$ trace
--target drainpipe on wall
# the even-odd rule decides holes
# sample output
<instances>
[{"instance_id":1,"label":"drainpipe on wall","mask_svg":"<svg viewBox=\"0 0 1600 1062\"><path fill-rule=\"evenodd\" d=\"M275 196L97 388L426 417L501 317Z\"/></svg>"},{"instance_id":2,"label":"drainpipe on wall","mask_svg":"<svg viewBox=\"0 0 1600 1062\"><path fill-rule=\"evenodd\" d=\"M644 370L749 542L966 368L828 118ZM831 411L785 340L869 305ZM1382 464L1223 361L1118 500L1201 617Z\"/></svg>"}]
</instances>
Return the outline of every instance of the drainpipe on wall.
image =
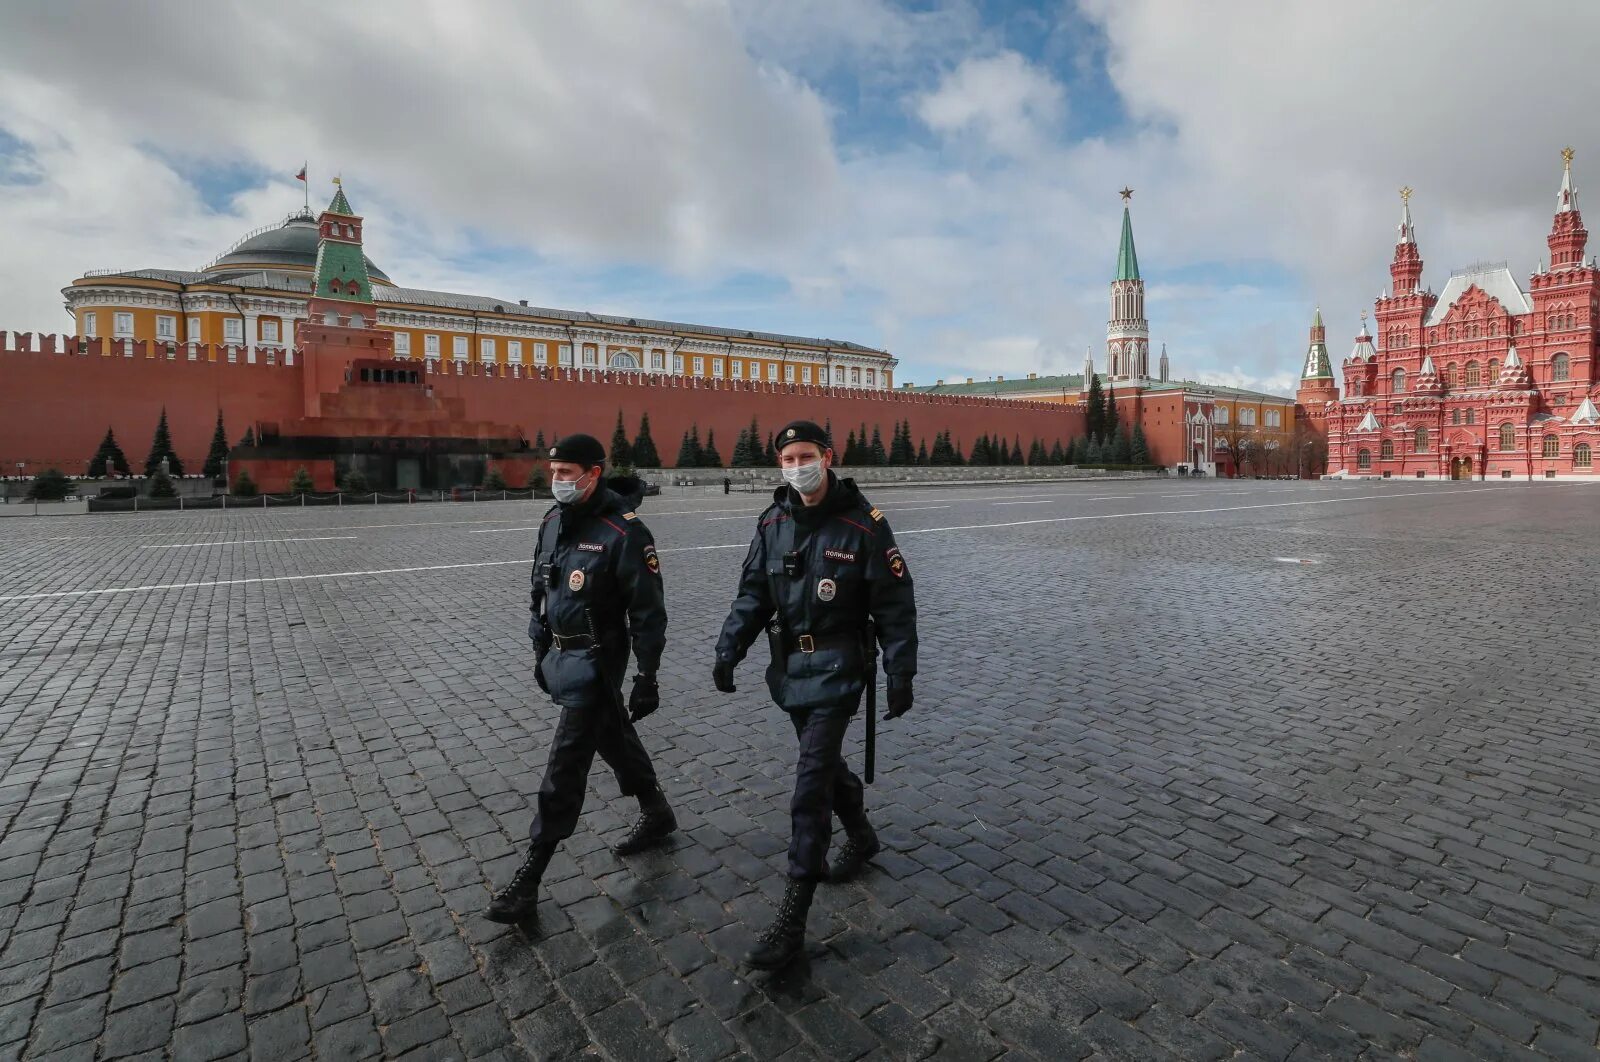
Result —
<instances>
[{"instance_id":1,"label":"drainpipe on wall","mask_svg":"<svg viewBox=\"0 0 1600 1062\"><path fill-rule=\"evenodd\" d=\"M247 323L246 316L233 292L229 292L227 295L230 302L233 306L238 314L241 322L241 335L246 341L244 345L248 355L249 348L248 337L244 335L243 331ZM238 290L242 293L244 289L240 286Z\"/></svg>"}]
</instances>

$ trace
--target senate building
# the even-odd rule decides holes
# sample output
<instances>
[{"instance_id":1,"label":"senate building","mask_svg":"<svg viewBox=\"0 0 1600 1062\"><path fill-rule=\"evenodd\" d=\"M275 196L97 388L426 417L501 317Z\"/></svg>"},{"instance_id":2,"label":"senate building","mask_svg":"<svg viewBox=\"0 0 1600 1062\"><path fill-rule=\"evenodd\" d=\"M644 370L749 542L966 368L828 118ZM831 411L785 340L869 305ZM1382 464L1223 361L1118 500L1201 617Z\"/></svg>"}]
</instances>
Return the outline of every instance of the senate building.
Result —
<instances>
[{"instance_id":1,"label":"senate building","mask_svg":"<svg viewBox=\"0 0 1600 1062\"><path fill-rule=\"evenodd\" d=\"M1600 436L1600 374L1596 367L1600 328L1600 270L1586 252L1587 232L1581 219L1570 148L1565 150L1552 223L1546 238L1548 255L1522 284L1505 262L1478 263L1453 272L1439 293L1423 284L1423 259L1411 212L1411 189L1402 189L1402 211L1389 270L1393 287L1377 299L1371 328L1365 315L1350 355L1339 365L1343 393L1328 354L1318 316L1297 395L1304 418L1327 437L1328 473L1339 476L1393 478L1593 479Z\"/></svg>"}]
</instances>

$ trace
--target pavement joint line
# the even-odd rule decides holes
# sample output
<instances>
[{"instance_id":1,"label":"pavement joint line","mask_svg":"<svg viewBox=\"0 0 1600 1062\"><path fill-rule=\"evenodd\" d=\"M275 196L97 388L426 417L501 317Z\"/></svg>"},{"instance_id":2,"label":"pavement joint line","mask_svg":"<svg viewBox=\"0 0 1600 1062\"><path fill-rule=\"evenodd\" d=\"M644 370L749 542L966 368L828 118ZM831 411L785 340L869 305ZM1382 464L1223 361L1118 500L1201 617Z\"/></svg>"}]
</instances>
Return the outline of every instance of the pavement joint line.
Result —
<instances>
[{"instance_id":1,"label":"pavement joint line","mask_svg":"<svg viewBox=\"0 0 1600 1062\"><path fill-rule=\"evenodd\" d=\"M0 602L71 598L163 590L313 581L328 579L527 564L531 564L531 557L512 560L474 562L382 569L203 581L83 590L43 592L0 596ZM1438 496L1436 491L1375 494L1349 497L1279 502L1201 509L1082 515L1006 522L904 530L896 533L897 537L965 530L980 530L1095 520L1112 520L1145 516L1194 515L1273 508L1331 504L1371 500L1387 500L1420 496ZM747 541L727 544L662 548L661 553L747 548ZM1473 493L1512 489L1507 486L1461 490L1446 496L1460 497Z\"/></svg>"},{"instance_id":2,"label":"pavement joint line","mask_svg":"<svg viewBox=\"0 0 1600 1062\"><path fill-rule=\"evenodd\" d=\"M257 544L291 542L347 541L358 540L359 536L345 535L338 536L303 537L274 539L236 540L217 542L207 542L145 545L138 548L145 550L164 549L217 547L246 544Z\"/></svg>"}]
</instances>

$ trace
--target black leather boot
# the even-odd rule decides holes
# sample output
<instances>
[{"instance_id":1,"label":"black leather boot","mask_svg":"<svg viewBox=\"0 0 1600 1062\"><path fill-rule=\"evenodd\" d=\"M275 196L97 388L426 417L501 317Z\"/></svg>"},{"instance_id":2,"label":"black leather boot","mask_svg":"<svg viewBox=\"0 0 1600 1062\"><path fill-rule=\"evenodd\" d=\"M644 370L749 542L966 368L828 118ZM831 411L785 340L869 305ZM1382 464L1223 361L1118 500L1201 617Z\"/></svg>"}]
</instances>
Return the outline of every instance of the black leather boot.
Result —
<instances>
[{"instance_id":1,"label":"black leather boot","mask_svg":"<svg viewBox=\"0 0 1600 1062\"><path fill-rule=\"evenodd\" d=\"M773 923L758 939L757 943L745 957L745 964L755 969L768 970L779 968L793 959L802 951L807 917L815 889L815 882L790 879Z\"/></svg>"},{"instance_id":2,"label":"black leather boot","mask_svg":"<svg viewBox=\"0 0 1600 1062\"><path fill-rule=\"evenodd\" d=\"M658 844L677 830L677 823L674 813L660 788L656 787L639 795L640 815L632 828L613 848L616 855L625 856L643 851Z\"/></svg>"},{"instance_id":3,"label":"black leather boot","mask_svg":"<svg viewBox=\"0 0 1600 1062\"><path fill-rule=\"evenodd\" d=\"M509 883L494 895L484 917L497 923L514 924L521 922L536 914L537 895L542 876L553 854L553 845L532 845L525 859Z\"/></svg>"},{"instance_id":4,"label":"black leather boot","mask_svg":"<svg viewBox=\"0 0 1600 1062\"><path fill-rule=\"evenodd\" d=\"M868 862L881 851L881 845L874 830L863 814L858 820L846 824L846 840L835 858L831 860L830 881L837 883L852 880L864 870Z\"/></svg>"}]
</instances>

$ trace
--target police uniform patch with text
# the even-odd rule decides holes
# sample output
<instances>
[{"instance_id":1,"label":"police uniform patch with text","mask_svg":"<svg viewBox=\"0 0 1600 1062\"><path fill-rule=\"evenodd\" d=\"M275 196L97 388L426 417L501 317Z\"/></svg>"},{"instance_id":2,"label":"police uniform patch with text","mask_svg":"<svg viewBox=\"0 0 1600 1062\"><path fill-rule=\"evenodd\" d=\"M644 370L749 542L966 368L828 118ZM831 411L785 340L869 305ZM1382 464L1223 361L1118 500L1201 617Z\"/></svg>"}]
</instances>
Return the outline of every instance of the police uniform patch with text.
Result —
<instances>
[{"instance_id":1,"label":"police uniform patch with text","mask_svg":"<svg viewBox=\"0 0 1600 1062\"><path fill-rule=\"evenodd\" d=\"M644 562L647 569L653 574L659 574L660 570L660 564L656 549L653 545L647 545L644 550Z\"/></svg>"},{"instance_id":2,"label":"police uniform patch with text","mask_svg":"<svg viewBox=\"0 0 1600 1062\"><path fill-rule=\"evenodd\" d=\"M581 542L577 544L577 549L581 551L599 553L604 551L604 547L602 543Z\"/></svg>"},{"instance_id":3,"label":"police uniform patch with text","mask_svg":"<svg viewBox=\"0 0 1600 1062\"><path fill-rule=\"evenodd\" d=\"M820 601L825 602L831 602L835 598L837 590L836 584L833 579L824 578L818 581L817 590L817 596Z\"/></svg>"},{"instance_id":4,"label":"police uniform patch with text","mask_svg":"<svg viewBox=\"0 0 1600 1062\"><path fill-rule=\"evenodd\" d=\"M824 550L824 556L828 559L850 563L854 563L857 559L857 555L853 552L829 548Z\"/></svg>"},{"instance_id":5,"label":"police uniform patch with text","mask_svg":"<svg viewBox=\"0 0 1600 1062\"><path fill-rule=\"evenodd\" d=\"M568 586L570 591L574 593L580 592L584 588L586 578L583 570L579 569L574 569L570 574L568 580Z\"/></svg>"},{"instance_id":6,"label":"police uniform patch with text","mask_svg":"<svg viewBox=\"0 0 1600 1062\"><path fill-rule=\"evenodd\" d=\"M890 573L896 578L903 579L906 573L906 566L898 547L892 547L886 551L886 559Z\"/></svg>"}]
</instances>

